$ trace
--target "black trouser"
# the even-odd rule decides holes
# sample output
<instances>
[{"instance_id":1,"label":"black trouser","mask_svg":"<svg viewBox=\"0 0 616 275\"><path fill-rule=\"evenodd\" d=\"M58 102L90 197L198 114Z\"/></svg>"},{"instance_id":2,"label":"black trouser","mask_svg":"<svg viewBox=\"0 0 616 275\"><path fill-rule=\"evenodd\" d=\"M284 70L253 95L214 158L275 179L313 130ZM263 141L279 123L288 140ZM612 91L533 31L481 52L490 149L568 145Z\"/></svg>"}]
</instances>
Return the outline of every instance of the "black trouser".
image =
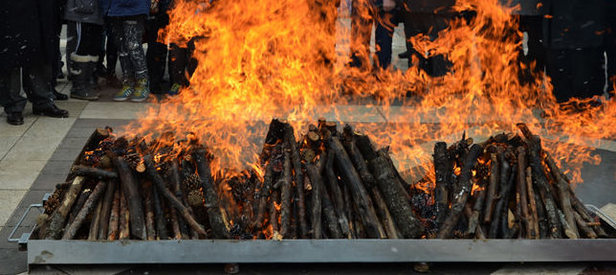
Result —
<instances>
[{"instance_id":1,"label":"black trouser","mask_svg":"<svg viewBox=\"0 0 616 275\"><path fill-rule=\"evenodd\" d=\"M546 66L548 74L551 78L555 96L558 102L564 102L573 97L580 98L588 98L597 95L603 94L604 83L603 56L603 49L600 47L592 48L568 49L549 49L547 52L547 62Z\"/></svg>"},{"instance_id":2,"label":"black trouser","mask_svg":"<svg viewBox=\"0 0 616 275\"><path fill-rule=\"evenodd\" d=\"M168 23L168 15L163 12L150 17L146 22L145 34L146 42L148 45L146 56L147 65L150 82L150 89L154 92L160 92L161 88L161 82L164 76L168 50L167 45L159 42L158 39L158 33L159 29L164 28Z\"/></svg>"},{"instance_id":3,"label":"black trouser","mask_svg":"<svg viewBox=\"0 0 616 275\"><path fill-rule=\"evenodd\" d=\"M91 56L98 57L101 50L102 44L102 35L103 29L101 25L99 25L88 23L69 21L69 24L74 24L76 31L76 39L75 54L82 56Z\"/></svg>"},{"instance_id":4,"label":"black trouser","mask_svg":"<svg viewBox=\"0 0 616 275\"><path fill-rule=\"evenodd\" d=\"M135 79L148 79L148 75L147 66L145 58L145 54L143 50L142 41L144 30L145 20L145 16L131 16L129 17L111 17L113 33L115 37L115 41L118 48L118 53L123 73L123 81L125 82Z\"/></svg>"},{"instance_id":5,"label":"black trouser","mask_svg":"<svg viewBox=\"0 0 616 275\"><path fill-rule=\"evenodd\" d=\"M99 55L99 59L102 63L102 59L106 59L106 70L107 68L106 74L109 76L115 75L115 70L118 58L118 48L115 42L110 18L106 16L105 20L103 37L105 41L104 46Z\"/></svg>"},{"instance_id":6,"label":"black trouser","mask_svg":"<svg viewBox=\"0 0 616 275\"><path fill-rule=\"evenodd\" d=\"M6 113L15 112L23 112L28 98L36 108L46 108L53 104L53 95L51 91L51 64L38 64L20 68L18 67L4 72L0 72L0 105L3 106ZM22 84L27 96L27 99L20 95Z\"/></svg>"},{"instance_id":7,"label":"black trouser","mask_svg":"<svg viewBox=\"0 0 616 275\"><path fill-rule=\"evenodd\" d=\"M383 11L379 12L379 16L376 21L375 40L377 46L376 53L378 60L378 66L384 69L388 68L391 64L392 50L392 44L394 29L398 24L401 20L401 12L397 10L392 10L394 11L388 12Z\"/></svg>"},{"instance_id":8,"label":"black trouser","mask_svg":"<svg viewBox=\"0 0 616 275\"><path fill-rule=\"evenodd\" d=\"M527 53L525 55L523 48L520 48L519 57L520 62L526 65L520 69L519 77L522 84L530 83L534 81L534 77L540 76L544 69L546 62L546 50L543 44L542 21L542 16L520 16L519 21L519 25L520 31L527 33L528 39L527 45L528 49ZM531 70L531 64L535 61L535 66Z\"/></svg>"},{"instance_id":9,"label":"black trouser","mask_svg":"<svg viewBox=\"0 0 616 275\"><path fill-rule=\"evenodd\" d=\"M172 43L169 50L169 74L171 82L179 84L183 86L189 86L188 78L193 74L197 66L197 60L191 57L192 53L194 50L194 42L191 40L188 44L188 48L180 47L176 44Z\"/></svg>"},{"instance_id":10,"label":"black trouser","mask_svg":"<svg viewBox=\"0 0 616 275\"><path fill-rule=\"evenodd\" d=\"M608 85L609 83L608 91L614 91L614 88L616 76L616 16L613 15L616 11L616 3L613 1L609 1L607 14L611 14L607 17L607 21L608 31L605 40L605 48L607 55L608 66L607 71L609 80Z\"/></svg>"},{"instance_id":11,"label":"black trouser","mask_svg":"<svg viewBox=\"0 0 616 275\"><path fill-rule=\"evenodd\" d=\"M57 78L60 73L61 73L62 67L61 58L62 56L60 50L60 40L59 38L61 33L62 25L60 19L56 28L56 34L58 37L57 41L58 42L53 45L55 54L54 60L51 65L51 74L52 74L51 78L52 88L54 88L57 84Z\"/></svg>"},{"instance_id":12,"label":"black trouser","mask_svg":"<svg viewBox=\"0 0 616 275\"><path fill-rule=\"evenodd\" d=\"M448 27L449 22L454 15L447 13L440 14L418 13L404 12L404 24L406 40L409 41L410 38L418 34L423 34L428 35L431 40L435 40L438 36L438 32ZM412 55L409 59L409 67L413 66L413 55L418 63L419 68L425 71L431 76L442 76L446 74L451 66L451 62L442 55L434 55L430 53L420 53L415 50L410 42L407 42L407 49ZM427 58L424 57L425 54Z\"/></svg>"}]
</instances>

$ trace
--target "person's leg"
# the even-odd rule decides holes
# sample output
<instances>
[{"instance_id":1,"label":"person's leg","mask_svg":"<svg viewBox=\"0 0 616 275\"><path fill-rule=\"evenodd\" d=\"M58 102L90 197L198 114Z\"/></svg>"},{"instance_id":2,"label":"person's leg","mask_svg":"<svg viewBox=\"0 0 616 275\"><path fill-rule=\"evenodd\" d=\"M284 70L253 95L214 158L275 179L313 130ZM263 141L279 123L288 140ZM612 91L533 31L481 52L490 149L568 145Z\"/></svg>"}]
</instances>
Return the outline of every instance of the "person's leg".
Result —
<instances>
[{"instance_id":1,"label":"person's leg","mask_svg":"<svg viewBox=\"0 0 616 275\"><path fill-rule=\"evenodd\" d=\"M419 34L422 33L424 23L426 16L422 14L405 11L403 14L404 29L407 49L408 53L408 66L409 68L416 65L421 69L426 70L427 66L427 61L424 56L415 49L410 41L410 38Z\"/></svg>"},{"instance_id":2,"label":"person's leg","mask_svg":"<svg viewBox=\"0 0 616 275\"><path fill-rule=\"evenodd\" d=\"M578 98L589 98L598 95L603 95L603 93L605 82L603 66L604 57L603 56L603 49L599 47L593 48L585 48L572 50L570 56L571 57L570 66L573 78L573 82L574 96Z\"/></svg>"},{"instance_id":3,"label":"person's leg","mask_svg":"<svg viewBox=\"0 0 616 275\"><path fill-rule=\"evenodd\" d=\"M94 82L94 70L96 65L95 60L96 62L99 52L98 45L95 44L100 42L100 35L97 31L96 25L93 24L77 22L78 38L76 51L70 56L73 64L73 72L74 76L72 81L71 96L73 98L88 100L97 100L99 96L94 90L96 86Z\"/></svg>"},{"instance_id":4,"label":"person's leg","mask_svg":"<svg viewBox=\"0 0 616 275\"><path fill-rule=\"evenodd\" d=\"M0 105L3 106L7 116L7 123L14 125L19 125L23 124L23 117L22 113L28 100L20 95L21 87L21 69L18 67L7 71L0 72Z\"/></svg>"},{"instance_id":5,"label":"person's leg","mask_svg":"<svg viewBox=\"0 0 616 275\"><path fill-rule=\"evenodd\" d=\"M124 21L123 27L126 40L126 45L129 58L133 68L136 81L134 92L131 101L140 102L146 100L149 95L149 85L147 65L144 51L142 45L142 40L145 24L145 16L138 16Z\"/></svg>"},{"instance_id":6,"label":"person's leg","mask_svg":"<svg viewBox=\"0 0 616 275\"><path fill-rule=\"evenodd\" d=\"M74 53L77 47L77 42L78 38L76 24L74 21L67 21L67 39L65 51L65 56L67 67L67 76L68 80L71 80L72 76L71 70L72 66L72 62L70 58L71 54Z\"/></svg>"},{"instance_id":7,"label":"person's leg","mask_svg":"<svg viewBox=\"0 0 616 275\"><path fill-rule=\"evenodd\" d=\"M436 40L438 37L438 33L448 27L449 22L453 16L445 14L434 14L429 17L425 29L429 36L432 41ZM435 77L444 76L450 69L453 64L442 54L433 55L431 54L428 58L428 64L429 68L428 72L431 76Z\"/></svg>"},{"instance_id":8,"label":"person's leg","mask_svg":"<svg viewBox=\"0 0 616 275\"><path fill-rule=\"evenodd\" d=\"M172 85L170 89L169 94L177 94L181 86L187 86L188 82L186 78L186 70L188 62L188 53L186 48L179 47L177 44L173 43L170 45L169 56L169 74Z\"/></svg>"},{"instance_id":9,"label":"person's leg","mask_svg":"<svg viewBox=\"0 0 616 275\"><path fill-rule=\"evenodd\" d=\"M156 93L161 93L161 83L164 76L165 68L167 57L167 45L157 42L159 28L157 27L160 25L158 17L157 15L152 19L148 19L146 26L146 42L148 45L146 56L147 69L149 74L151 92Z\"/></svg>"},{"instance_id":10,"label":"person's leg","mask_svg":"<svg viewBox=\"0 0 616 275\"><path fill-rule=\"evenodd\" d=\"M373 14L371 10L373 8L368 1L353 0L352 4L351 25L351 61L349 65L356 68L362 68L366 69L370 64L369 59L370 55L369 50L373 20L370 15Z\"/></svg>"},{"instance_id":11,"label":"person's leg","mask_svg":"<svg viewBox=\"0 0 616 275\"><path fill-rule=\"evenodd\" d=\"M51 64L45 63L40 64L32 64L31 66L22 68L22 78L24 90L28 96L28 100L33 103L33 113L36 115L42 115L52 117L68 117L69 115L68 111L60 109L54 104L53 97L51 90Z\"/></svg>"},{"instance_id":12,"label":"person's leg","mask_svg":"<svg viewBox=\"0 0 616 275\"><path fill-rule=\"evenodd\" d=\"M377 47L378 67L385 69L389 68L391 63L392 51L392 43L395 25L393 21L394 14L389 12L381 12L379 17L376 21L375 39Z\"/></svg>"},{"instance_id":13,"label":"person's leg","mask_svg":"<svg viewBox=\"0 0 616 275\"><path fill-rule=\"evenodd\" d=\"M113 99L116 101L125 101L133 94L134 90L134 69L129 55L127 41L128 41L124 26L125 24L125 19L118 17L112 17L112 31L115 39L115 43L118 48L118 54L121 66L122 72L122 87L120 91L114 95Z\"/></svg>"}]
</instances>

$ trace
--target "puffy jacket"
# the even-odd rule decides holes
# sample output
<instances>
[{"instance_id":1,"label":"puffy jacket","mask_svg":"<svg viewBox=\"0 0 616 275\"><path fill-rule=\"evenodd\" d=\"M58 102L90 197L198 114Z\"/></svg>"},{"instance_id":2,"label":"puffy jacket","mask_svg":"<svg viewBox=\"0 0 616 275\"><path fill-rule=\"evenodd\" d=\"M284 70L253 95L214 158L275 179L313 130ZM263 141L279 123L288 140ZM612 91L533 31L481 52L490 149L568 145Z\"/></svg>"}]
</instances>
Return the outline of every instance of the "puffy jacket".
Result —
<instances>
[{"instance_id":1,"label":"puffy jacket","mask_svg":"<svg viewBox=\"0 0 616 275\"><path fill-rule=\"evenodd\" d=\"M104 23L102 12L100 5L99 0L67 0L64 15L64 19L72 21L89 23L101 25Z\"/></svg>"},{"instance_id":2,"label":"puffy jacket","mask_svg":"<svg viewBox=\"0 0 616 275\"><path fill-rule=\"evenodd\" d=\"M445 13L451 10L451 7L455 4L456 0L403 0L404 4L408 9L411 13Z\"/></svg>"},{"instance_id":3,"label":"puffy jacket","mask_svg":"<svg viewBox=\"0 0 616 275\"><path fill-rule=\"evenodd\" d=\"M553 49L570 49L594 47L601 47L604 41L604 35L606 31L607 7L607 1L603 0L544 0L542 9L547 15L543 17L544 23L544 43L546 47Z\"/></svg>"},{"instance_id":4,"label":"puffy jacket","mask_svg":"<svg viewBox=\"0 0 616 275\"><path fill-rule=\"evenodd\" d=\"M540 13L539 9L540 5L538 5L540 1L538 0L500 0L500 2L503 6L507 6L512 7L518 5L519 5L519 8L513 14L526 15L524 16L540 15Z\"/></svg>"},{"instance_id":5,"label":"puffy jacket","mask_svg":"<svg viewBox=\"0 0 616 275\"><path fill-rule=\"evenodd\" d=\"M151 0L101 0L102 4L103 11L103 15L115 17L122 16L148 15L150 10Z\"/></svg>"}]
</instances>

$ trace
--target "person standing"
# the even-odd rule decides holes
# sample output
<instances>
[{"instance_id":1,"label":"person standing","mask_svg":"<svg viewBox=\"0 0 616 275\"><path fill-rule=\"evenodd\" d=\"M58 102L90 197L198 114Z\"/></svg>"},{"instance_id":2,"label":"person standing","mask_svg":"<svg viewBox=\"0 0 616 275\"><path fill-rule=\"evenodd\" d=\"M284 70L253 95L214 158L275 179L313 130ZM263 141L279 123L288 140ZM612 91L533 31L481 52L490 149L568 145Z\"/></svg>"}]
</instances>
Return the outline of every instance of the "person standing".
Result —
<instances>
[{"instance_id":1,"label":"person standing","mask_svg":"<svg viewBox=\"0 0 616 275\"><path fill-rule=\"evenodd\" d=\"M604 59L604 46L606 16L606 0L544 0L542 9L545 15L543 20L544 28L544 44L547 49L547 59L546 70L551 79L557 102L562 103L572 98L589 98L593 96L602 94L605 82L603 65Z\"/></svg>"},{"instance_id":2,"label":"person standing","mask_svg":"<svg viewBox=\"0 0 616 275\"><path fill-rule=\"evenodd\" d=\"M61 118L69 116L69 112L58 108L54 102L51 84L51 72L52 62L56 62L56 54L53 45L58 37L55 29L57 18L52 11L58 6L56 0L39 1L35 0L22 0L18 1L5 1L0 7L0 17L3 21L0 25L0 37L5 41L0 52L0 103L7 115L7 123L14 125L24 124L23 113L27 100L20 95L22 84L28 100L33 103L33 114Z\"/></svg>"},{"instance_id":3,"label":"person standing","mask_svg":"<svg viewBox=\"0 0 616 275\"><path fill-rule=\"evenodd\" d=\"M66 6L64 16L68 24L75 26L76 36L69 39L76 39L76 46L75 51L70 53L71 62L69 69L73 75L72 80L71 97L86 100L96 100L100 97L96 91L97 81L94 73L99 58L99 54L102 46L103 20L102 12L100 8L98 0L68 0Z\"/></svg>"},{"instance_id":4,"label":"person standing","mask_svg":"<svg viewBox=\"0 0 616 275\"><path fill-rule=\"evenodd\" d=\"M118 49L118 53L123 74L122 81L122 87L120 91L114 95L113 100L118 101L124 101L129 99L134 102L141 102L146 100L149 95L149 84L148 73L145 55L142 44L145 22L150 10L150 0L102 0L102 5L104 9L103 15L110 17L112 29Z\"/></svg>"},{"instance_id":5,"label":"person standing","mask_svg":"<svg viewBox=\"0 0 616 275\"><path fill-rule=\"evenodd\" d=\"M167 26L169 22L169 16L167 12L170 2L169 0L153 0L149 16L146 22L145 35L145 39L148 46L146 55L146 59L150 82L150 91L157 94L162 93L161 83L163 79L166 65L168 50L167 45L158 41L158 36L159 30Z\"/></svg>"}]
</instances>

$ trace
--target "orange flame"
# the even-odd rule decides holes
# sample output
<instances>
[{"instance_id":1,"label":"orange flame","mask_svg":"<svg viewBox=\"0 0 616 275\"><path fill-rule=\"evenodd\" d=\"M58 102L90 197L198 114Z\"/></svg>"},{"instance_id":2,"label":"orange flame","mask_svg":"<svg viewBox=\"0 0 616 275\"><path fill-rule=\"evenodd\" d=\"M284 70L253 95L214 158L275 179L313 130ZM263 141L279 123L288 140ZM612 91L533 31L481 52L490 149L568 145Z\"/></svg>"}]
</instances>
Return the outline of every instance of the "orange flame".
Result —
<instances>
[{"instance_id":1,"label":"orange flame","mask_svg":"<svg viewBox=\"0 0 616 275\"><path fill-rule=\"evenodd\" d=\"M279 0L244 0L215 2L179 0L170 12L170 24L163 34L166 41L184 45L192 39L195 45L194 57L199 65L190 80L191 86L182 90L180 95L164 101L147 112L137 121L126 128L124 132L149 137L170 131L181 137L189 133L207 144L216 157L212 165L214 171L226 167L241 168L256 161L266 129L266 123L273 117L284 117L293 124L299 136L307 122L325 114L336 120L353 120L357 114L345 106L349 101L348 91L355 97L376 98L375 104L366 106L377 108L390 124L355 123L356 127L369 134L378 145L389 145L401 171L420 165L431 171L431 141L440 140L452 143L466 129L477 141L499 131L516 131L515 123L524 122L544 139L544 146L561 166L565 162L575 182L581 182L580 169L584 162L598 163L601 158L592 155L592 147L602 146L604 138L614 137L616 133L616 103L605 101L603 107L576 112L561 109L552 95L549 80L539 74L531 84L523 84L518 81L519 63L517 58L522 39L516 19L510 15L513 9L501 6L498 0L457 0L454 10L474 10L477 15L471 20L453 19L434 41L420 34L410 39L418 51L445 55L453 64L449 73L442 77L432 78L415 66L406 71L358 69L347 68L349 45L367 55L371 49L356 42L358 36L349 30L348 14L338 12L333 1ZM414 97L410 101L406 96L409 91ZM393 106L395 101L402 102L402 106ZM367 21L371 15L361 13ZM579 104L587 101L573 100Z\"/></svg>"}]
</instances>

